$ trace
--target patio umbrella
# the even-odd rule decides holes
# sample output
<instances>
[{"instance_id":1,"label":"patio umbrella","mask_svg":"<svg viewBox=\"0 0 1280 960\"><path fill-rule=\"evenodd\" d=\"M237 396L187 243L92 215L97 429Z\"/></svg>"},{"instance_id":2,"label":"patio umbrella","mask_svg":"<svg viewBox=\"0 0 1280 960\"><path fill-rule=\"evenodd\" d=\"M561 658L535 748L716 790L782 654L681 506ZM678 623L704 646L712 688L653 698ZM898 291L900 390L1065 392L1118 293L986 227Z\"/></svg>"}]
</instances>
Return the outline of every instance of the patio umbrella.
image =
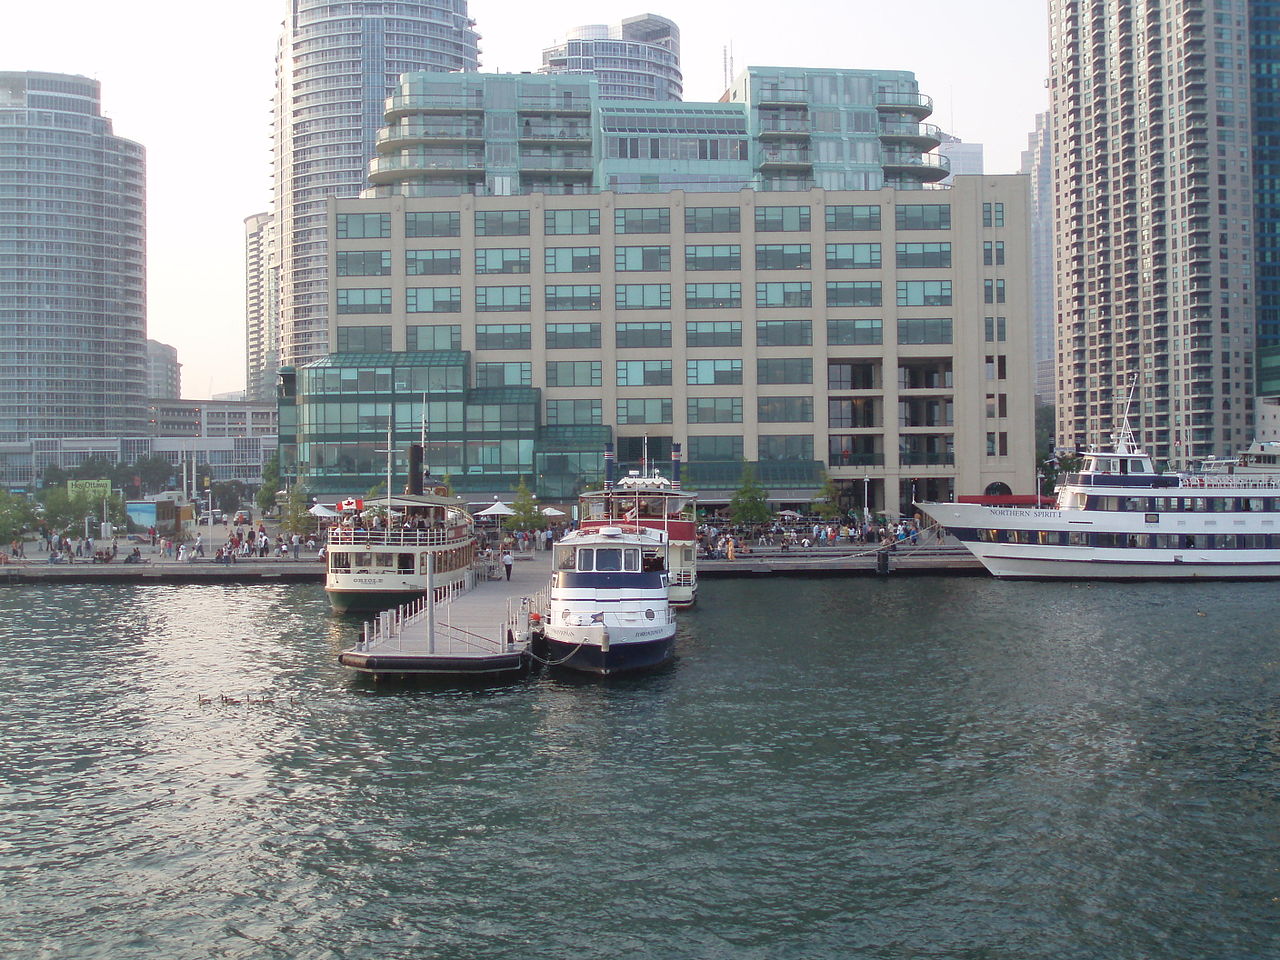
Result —
<instances>
[{"instance_id":1,"label":"patio umbrella","mask_svg":"<svg viewBox=\"0 0 1280 960\"><path fill-rule=\"evenodd\" d=\"M778 512L777 516L795 519L802 517L798 512L790 510L783 510Z\"/></svg>"},{"instance_id":2,"label":"patio umbrella","mask_svg":"<svg viewBox=\"0 0 1280 960\"><path fill-rule=\"evenodd\" d=\"M506 504L499 500L488 507L475 513L475 516L510 516L515 514L514 510Z\"/></svg>"},{"instance_id":3,"label":"patio umbrella","mask_svg":"<svg viewBox=\"0 0 1280 960\"><path fill-rule=\"evenodd\" d=\"M566 516L565 512L553 507L546 507L542 508L541 512L544 516L551 517L559 517Z\"/></svg>"},{"instance_id":4,"label":"patio umbrella","mask_svg":"<svg viewBox=\"0 0 1280 960\"><path fill-rule=\"evenodd\" d=\"M324 518L335 518L341 515L321 504L316 504L308 511L312 516Z\"/></svg>"}]
</instances>

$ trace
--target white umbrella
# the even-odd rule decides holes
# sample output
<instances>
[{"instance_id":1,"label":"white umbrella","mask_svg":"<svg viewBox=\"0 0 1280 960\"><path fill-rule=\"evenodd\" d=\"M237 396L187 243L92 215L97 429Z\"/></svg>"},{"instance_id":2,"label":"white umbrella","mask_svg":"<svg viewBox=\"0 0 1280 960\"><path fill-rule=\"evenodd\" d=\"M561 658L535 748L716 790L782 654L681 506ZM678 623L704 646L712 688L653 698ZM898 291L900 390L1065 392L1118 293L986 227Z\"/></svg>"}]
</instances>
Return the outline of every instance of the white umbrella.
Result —
<instances>
[{"instance_id":1,"label":"white umbrella","mask_svg":"<svg viewBox=\"0 0 1280 960\"><path fill-rule=\"evenodd\" d=\"M783 510L778 512L778 517L796 518L800 518L801 514L791 510Z\"/></svg>"},{"instance_id":2,"label":"white umbrella","mask_svg":"<svg viewBox=\"0 0 1280 960\"><path fill-rule=\"evenodd\" d=\"M316 504L310 508L309 512L312 516L327 518L334 518L340 516L340 514L328 508L321 504Z\"/></svg>"},{"instance_id":3,"label":"white umbrella","mask_svg":"<svg viewBox=\"0 0 1280 960\"><path fill-rule=\"evenodd\" d=\"M550 506L542 508L541 513L545 516L549 517L566 516L565 512L553 507Z\"/></svg>"},{"instance_id":4,"label":"white umbrella","mask_svg":"<svg viewBox=\"0 0 1280 960\"><path fill-rule=\"evenodd\" d=\"M477 512L474 516L510 516L515 514L515 511L506 504L500 501L498 501L485 509Z\"/></svg>"}]
</instances>

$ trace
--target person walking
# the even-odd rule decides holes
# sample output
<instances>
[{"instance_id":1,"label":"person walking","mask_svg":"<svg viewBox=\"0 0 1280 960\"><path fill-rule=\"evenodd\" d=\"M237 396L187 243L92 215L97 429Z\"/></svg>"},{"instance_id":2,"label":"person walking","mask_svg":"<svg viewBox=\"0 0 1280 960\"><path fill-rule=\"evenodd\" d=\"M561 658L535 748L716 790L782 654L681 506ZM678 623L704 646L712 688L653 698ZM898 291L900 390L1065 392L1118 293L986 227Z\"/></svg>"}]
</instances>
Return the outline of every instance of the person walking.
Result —
<instances>
[{"instance_id":1,"label":"person walking","mask_svg":"<svg viewBox=\"0 0 1280 960\"><path fill-rule=\"evenodd\" d=\"M514 561L514 557L508 548L502 553L501 560L505 568L506 580L510 582Z\"/></svg>"}]
</instances>

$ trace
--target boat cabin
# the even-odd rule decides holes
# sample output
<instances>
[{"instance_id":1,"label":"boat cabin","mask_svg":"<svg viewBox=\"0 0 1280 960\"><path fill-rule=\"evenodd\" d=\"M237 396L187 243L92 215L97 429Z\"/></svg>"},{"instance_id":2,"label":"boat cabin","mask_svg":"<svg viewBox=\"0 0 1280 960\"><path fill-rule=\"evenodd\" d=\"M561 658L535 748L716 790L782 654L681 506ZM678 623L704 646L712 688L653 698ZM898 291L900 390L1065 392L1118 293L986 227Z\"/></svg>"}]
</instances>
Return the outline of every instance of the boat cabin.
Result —
<instances>
[{"instance_id":1,"label":"boat cabin","mask_svg":"<svg viewBox=\"0 0 1280 960\"><path fill-rule=\"evenodd\" d=\"M582 541L573 538L554 545L553 561L555 569L579 572L635 573L662 572L666 567L664 544L656 539L650 545L627 542L610 543L606 538L622 536L621 528L610 527L601 529L599 537L591 537Z\"/></svg>"},{"instance_id":2,"label":"boat cabin","mask_svg":"<svg viewBox=\"0 0 1280 960\"><path fill-rule=\"evenodd\" d=\"M1085 456L1083 472L1087 473L1111 475L1150 475L1155 473L1150 457L1144 453L1091 452Z\"/></svg>"}]
</instances>

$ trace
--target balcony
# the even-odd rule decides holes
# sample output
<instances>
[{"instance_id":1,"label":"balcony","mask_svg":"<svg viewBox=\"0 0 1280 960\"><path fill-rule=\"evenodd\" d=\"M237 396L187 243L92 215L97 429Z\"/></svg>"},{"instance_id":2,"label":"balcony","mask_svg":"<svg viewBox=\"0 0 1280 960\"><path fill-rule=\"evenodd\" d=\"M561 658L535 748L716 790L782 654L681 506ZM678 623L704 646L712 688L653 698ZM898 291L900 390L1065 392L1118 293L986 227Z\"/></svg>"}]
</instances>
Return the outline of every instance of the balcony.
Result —
<instances>
[{"instance_id":1,"label":"balcony","mask_svg":"<svg viewBox=\"0 0 1280 960\"><path fill-rule=\"evenodd\" d=\"M456 94L438 95L415 94L407 95L394 95L386 99L385 114L387 121L395 120L405 116L422 113L445 114L454 114L484 111L484 100L482 91L475 90Z\"/></svg>"},{"instance_id":2,"label":"balcony","mask_svg":"<svg viewBox=\"0 0 1280 960\"><path fill-rule=\"evenodd\" d=\"M807 105L809 101L809 94L806 87L791 87L772 85L761 85L755 105L759 107L772 106L786 106Z\"/></svg>"},{"instance_id":3,"label":"balcony","mask_svg":"<svg viewBox=\"0 0 1280 960\"><path fill-rule=\"evenodd\" d=\"M406 121L381 128L377 136L378 152L385 153L424 144L452 144L481 143L485 140L483 126L477 123L441 121L437 122L419 120Z\"/></svg>"},{"instance_id":4,"label":"balcony","mask_svg":"<svg viewBox=\"0 0 1280 960\"><path fill-rule=\"evenodd\" d=\"M936 182L946 178L950 172L949 158L941 155L886 152L882 162L886 179L902 179L928 183Z\"/></svg>"},{"instance_id":5,"label":"balcony","mask_svg":"<svg viewBox=\"0 0 1280 960\"><path fill-rule=\"evenodd\" d=\"M759 127L759 136L763 139L790 139L797 138L801 139L810 137L810 123L806 120L770 118L762 118Z\"/></svg>"},{"instance_id":6,"label":"balcony","mask_svg":"<svg viewBox=\"0 0 1280 960\"><path fill-rule=\"evenodd\" d=\"M880 141L887 145L904 145L910 149L927 152L937 148L941 143L941 131L936 125L924 123L913 123L889 120L882 120L879 132Z\"/></svg>"},{"instance_id":7,"label":"balcony","mask_svg":"<svg viewBox=\"0 0 1280 960\"><path fill-rule=\"evenodd\" d=\"M533 113L560 116L590 116L592 109L592 102L589 97L564 94L560 96L545 97L521 96L516 110L522 114Z\"/></svg>"},{"instance_id":8,"label":"balcony","mask_svg":"<svg viewBox=\"0 0 1280 960\"><path fill-rule=\"evenodd\" d=\"M484 173L485 161L483 155L467 154L399 157L395 156L377 157L369 163L369 179L372 184L385 184L407 179L426 176L452 176L459 173L474 172Z\"/></svg>"},{"instance_id":9,"label":"balcony","mask_svg":"<svg viewBox=\"0 0 1280 960\"><path fill-rule=\"evenodd\" d=\"M519 168L523 172L550 172L583 174L589 177L594 173L594 160L592 156L569 155L521 155Z\"/></svg>"},{"instance_id":10,"label":"balcony","mask_svg":"<svg viewBox=\"0 0 1280 960\"><path fill-rule=\"evenodd\" d=\"M544 142L590 144L593 138L590 127L577 124L551 123L536 123L526 118L521 127L519 138L521 142Z\"/></svg>"},{"instance_id":11,"label":"balcony","mask_svg":"<svg viewBox=\"0 0 1280 960\"><path fill-rule=\"evenodd\" d=\"M931 98L921 94L890 92L883 92L876 95L875 100L875 107L882 113L904 113L913 115L922 120L933 114L933 102Z\"/></svg>"},{"instance_id":12,"label":"balcony","mask_svg":"<svg viewBox=\"0 0 1280 960\"><path fill-rule=\"evenodd\" d=\"M774 149L761 151L759 165L762 170L809 169L813 162L812 153L806 149Z\"/></svg>"}]
</instances>

